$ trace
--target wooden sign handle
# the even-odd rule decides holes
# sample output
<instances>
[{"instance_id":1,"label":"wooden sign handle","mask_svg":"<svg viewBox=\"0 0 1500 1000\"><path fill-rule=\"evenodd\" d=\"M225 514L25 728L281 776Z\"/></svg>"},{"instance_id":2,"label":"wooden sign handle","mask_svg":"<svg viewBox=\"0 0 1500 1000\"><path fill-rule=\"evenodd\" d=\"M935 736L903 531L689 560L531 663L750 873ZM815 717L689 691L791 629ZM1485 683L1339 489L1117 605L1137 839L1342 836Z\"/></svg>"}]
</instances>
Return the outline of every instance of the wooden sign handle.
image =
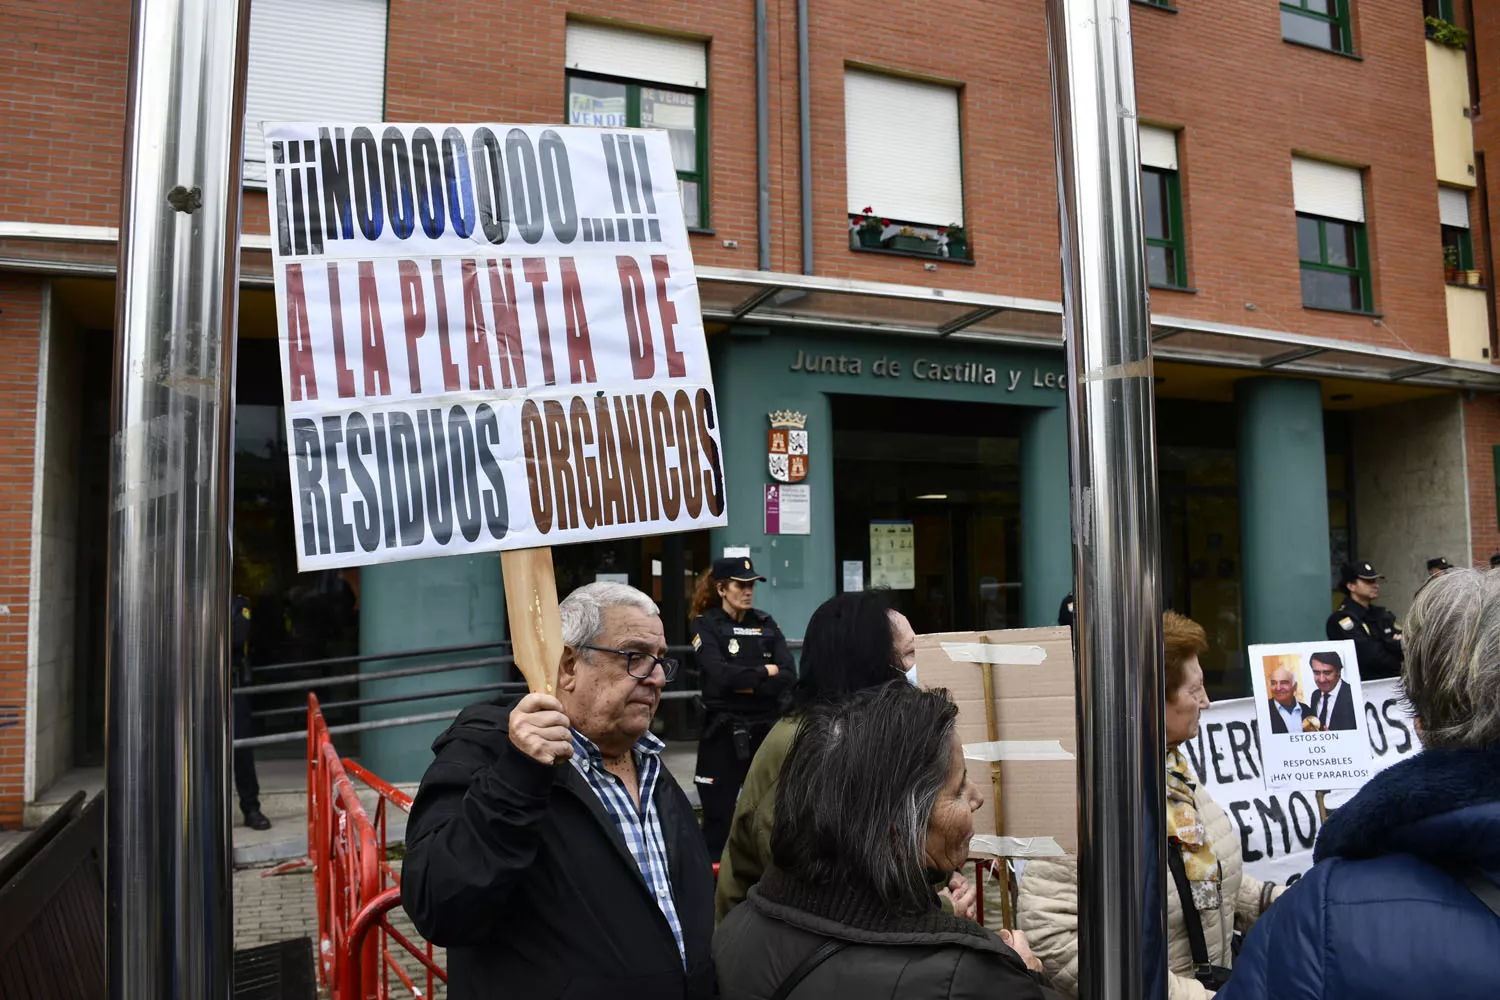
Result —
<instances>
[{"instance_id":1,"label":"wooden sign handle","mask_svg":"<svg viewBox=\"0 0 1500 1000\"><path fill-rule=\"evenodd\" d=\"M530 691L555 694L558 668L564 647L562 638L554 569L550 547L502 551L501 558L514 663L526 679Z\"/></svg>"},{"instance_id":2,"label":"wooden sign handle","mask_svg":"<svg viewBox=\"0 0 1500 1000\"><path fill-rule=\"evenodd\" d=\"M994 665L989 663L981 663L986 723L987 739L992 742L999 740L997 712L995 704ZM1003 791L1003 778L1000 761L993 761L989 765L992 791L991 798L996 836L1002 836L1004 828ZM1007 929L1014 927L1014 915L1012 911L1010 870L1007 859L999 858L999 865L1002 896L1002 926ZM988 645L988 637L980 635L980 645Z\"/></svg>"}]
</instances>

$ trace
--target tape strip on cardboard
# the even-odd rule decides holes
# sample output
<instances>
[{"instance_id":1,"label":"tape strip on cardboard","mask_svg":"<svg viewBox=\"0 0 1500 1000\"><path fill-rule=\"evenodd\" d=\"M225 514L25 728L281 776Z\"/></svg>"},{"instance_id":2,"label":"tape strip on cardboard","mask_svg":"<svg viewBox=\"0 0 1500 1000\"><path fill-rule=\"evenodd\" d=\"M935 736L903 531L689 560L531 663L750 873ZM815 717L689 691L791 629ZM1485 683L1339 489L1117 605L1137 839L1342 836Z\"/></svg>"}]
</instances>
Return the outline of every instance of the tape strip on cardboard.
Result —
<instances>
[{"instance_id":1,"label":"tape strip on cardboard","mask_svg":"<svg viewBox=\"0 0 1500 1000\"><path fill-rule=\"evenodd\" d=\"M965 744L963 748L965 759L977 761L1032 761L1073 760L1075 755L1063 748L1059 740L1034 740L1030 741L997 741L981 743Z\"/></svg>"},{"instance_id":2,"label":"tape strip on cardboard","mask_svg":"<svg viewBox=\"0 0 1500 1000\"><path fill-rule=\"evenodd\" d=\"M1046 650L1039 645L944 642L941 647L953 662L961 662L1019 666L1039 665L1046 659Z\"/></svg>"},{"instance_id":3,"label":"tape strip on cardboard","mask_svg":"<svg viewBox=\"0 0 1500 1000\"><path fill-rule=\"evenodd\" d=\"M1046 857L1063 857L1067 854L1052 836L1019 837L988 835L975 835L971 842L971 853L990 855L998 857L1037 858Z\"/></svg>"}]
</instances>

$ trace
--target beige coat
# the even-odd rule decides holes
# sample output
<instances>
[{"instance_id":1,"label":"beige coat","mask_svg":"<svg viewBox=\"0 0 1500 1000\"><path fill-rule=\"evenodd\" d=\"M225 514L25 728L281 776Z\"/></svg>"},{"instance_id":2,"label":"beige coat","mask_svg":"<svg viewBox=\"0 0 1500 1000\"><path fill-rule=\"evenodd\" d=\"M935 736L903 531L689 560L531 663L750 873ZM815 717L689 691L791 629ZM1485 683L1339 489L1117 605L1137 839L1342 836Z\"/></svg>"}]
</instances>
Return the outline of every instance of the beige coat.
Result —
<instances>
[{"instance_id":1,"label":"beige coat","mask_svg":"<svg viewBox=\"0 0 1500 1000\"><path fill-rule=\"evenodd\" d=\"M1072 857L1029 861L1020 885L1017 923L1057 988L1071 996L1077 996L1077 861ZM1261 882L1243 873L1239 834L1230 819L1202 788L1195 790L1195 806L1208 832L1223 872L1222 905L1218 911L1200 913L1210 962L1222 966L1232 965L1231 942L1233 929L1247 930L1261 912ZM1168 877L1165 885L1168 907L1169 1000L1204 1000L1213 995L1191 977L1193 962L1178 894ZM1273 893L1280 896L1280 886Z\"/></svg>"}]
</instances>

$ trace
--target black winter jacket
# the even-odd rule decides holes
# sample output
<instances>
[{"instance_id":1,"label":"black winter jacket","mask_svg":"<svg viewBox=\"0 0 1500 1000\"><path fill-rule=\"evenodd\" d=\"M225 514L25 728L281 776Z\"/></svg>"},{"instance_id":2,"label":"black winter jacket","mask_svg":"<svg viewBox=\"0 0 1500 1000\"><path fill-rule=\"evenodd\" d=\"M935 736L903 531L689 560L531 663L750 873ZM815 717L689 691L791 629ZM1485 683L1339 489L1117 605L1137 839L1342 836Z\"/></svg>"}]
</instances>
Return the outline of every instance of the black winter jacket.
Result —
<instances>
[{"instance_id":1,"label":"black winter jacket","mask_svg":"<svg viewBox=\"0 0 1500 1000\"><path fill-rule=\"evenodd\" d=\"M804 886L773 867L721 924L712 942L724 1000L767 1000L808 955L831 939L847 942L846 947L823 962L792 991L789 1000L867 1000L1039 1000L1057 995L1043 988L1037 976L1027 971L1021 958L993 932L941 910L934 894L931 912L913 917L894 915L878 901L849 886L821 890Z\"/></svg>"},{"instance_id":2,"label":"black winter jacket","mask_svg":"<svg viewBox=\"0 0 1500 1000\"><path fill-rule=\"evenodd\" d=\"M508 737L509 704L493 702L468 707L433 745L436 758L425 774L410 814L401 901L416 927L429 941L448 948L449 996L455 1000L522 997L531 1000L696 1000L716 995L711 950L714 884L711 866L691 805L664 767L654 793L667 850L676 909L682 925L687 958L686 972L672 932L613 821L588 783L570 763L548 768L515 749Z\"/></svg>"}]
</instances>

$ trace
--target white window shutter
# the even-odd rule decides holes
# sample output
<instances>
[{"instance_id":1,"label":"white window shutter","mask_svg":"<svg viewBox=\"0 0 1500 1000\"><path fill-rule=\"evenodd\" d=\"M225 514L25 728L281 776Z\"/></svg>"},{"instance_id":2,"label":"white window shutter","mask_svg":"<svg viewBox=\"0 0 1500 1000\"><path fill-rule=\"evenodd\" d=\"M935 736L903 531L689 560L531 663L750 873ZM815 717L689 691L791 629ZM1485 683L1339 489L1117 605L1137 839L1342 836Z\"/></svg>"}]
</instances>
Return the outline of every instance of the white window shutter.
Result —
<instances>
[{"instance_id":1,"label":"white window shutter","mask_svg":"<svg viewBox=\"0 0 1500 1000\"><path fill-rule=\"evenodd\" d=\"M245 180L264 183L266 176L262 121L380 122L384 118L387 0L255 0L251 5L245 122Z\"/></svg>"},{"instance_id":2,"label":"white window shutter","mask_svg":"<svg viewBox=\"0 0 1500 1000\"><path fill-rule=\"evenodd\" d=\"M1176 131L1149 125L1140 125L1139 133L1140 160L1142 167L1147 167L1175 171L1179 170L1177 135Z\"/></svg>"},{"instance_id":3,"label":"white window shutter","mask_svg":"<svg viewBox=\"0 0 1500 1000\"><path fill-rule=\"evenodd\" d=\"M958 94L956 88L852 69L845 72L845 107L849 213L859 213L868 206L880 217L938 226L963 222L963 203Z\"/></svg>"},{"instance_id":4,"label":"white window shutter","mask_svg":"<svg viewBox=\"0 0 1500 1000\"><path fill-rule=\"evenodd\" d=\"M708 87L706 49L704 42L591 22L569 21L567 25L565 62L568 69L619 77L631 80L698 89Z\"/></svg>"},{"instance_id":5,"label":"white window shutter","mask_svg":"<svg viewBox=\"0 0 1500 1000\"><path fill-rule=\"evenodd\" d=\"M1363 194L1362 170L1299 157L1292 158L1295 212L1352 222L1364 223L1366 217Z\"/></svg>"},{"instance_id":6,"label":"white window shutter","mask_svg":"<svg viewBox=\"0 0 1500 1000\"><path fill-rule=\"evenodd\" d=\"M1469 203L1468 192L1464 189L1448 187L1439 187L1439 201L1441 225L1466 229L1470 228Z\"/></svg>"}]
</instances>

